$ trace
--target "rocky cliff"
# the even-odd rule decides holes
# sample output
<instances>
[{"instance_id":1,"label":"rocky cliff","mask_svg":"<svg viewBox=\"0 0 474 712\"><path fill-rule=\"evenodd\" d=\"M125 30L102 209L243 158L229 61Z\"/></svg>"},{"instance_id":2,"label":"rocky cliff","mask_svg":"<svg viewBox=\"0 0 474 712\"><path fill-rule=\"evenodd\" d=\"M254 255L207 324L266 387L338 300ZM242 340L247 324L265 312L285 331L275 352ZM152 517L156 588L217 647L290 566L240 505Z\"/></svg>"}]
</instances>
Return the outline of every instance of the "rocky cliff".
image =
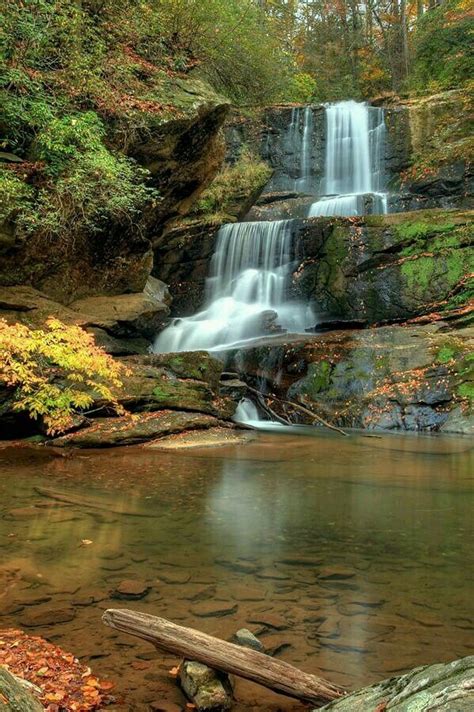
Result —
<instances>
[{"instance_id":1,"label":"rocky cliff","mask_svg":"<svg viewBox=\"0 0 474 712\"><path fill-rule=\"evenodd\" d=\"M216 174L224 156L224 145L220 130L229 107L228 102L200 80L176 77L163 80L160 90L160 109L144 107L142 114L125 114L108 125L109 143L148 172L148 187L158 192L135 221L127 215L122 219L109 220L105 227L88 230L71 223L67 236L57 240L41 230L26 233L19 229L14 212L0 228L0 286L30 285L63 304L89 296L110 295L142 291L151 272L153 261L153 243L161 234L166 224L178 216L185 214L199 194ZM25 161L25 170L30 169Z\"/></svg>"}]
</instances>

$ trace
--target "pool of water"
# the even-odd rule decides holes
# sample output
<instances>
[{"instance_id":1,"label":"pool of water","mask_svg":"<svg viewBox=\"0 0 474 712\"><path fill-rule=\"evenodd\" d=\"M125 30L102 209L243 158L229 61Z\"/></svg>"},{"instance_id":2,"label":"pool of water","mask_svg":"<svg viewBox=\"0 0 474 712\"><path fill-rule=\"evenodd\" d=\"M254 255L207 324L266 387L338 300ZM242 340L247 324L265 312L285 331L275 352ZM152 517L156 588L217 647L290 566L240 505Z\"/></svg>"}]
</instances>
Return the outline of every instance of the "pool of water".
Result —
<instances>
[{"instance_id":1,"label":"pool of water","mask_svg":"<svg viewBox=\"0 0 474 712\"><path fill-rule=\"evenodd\" d=\"M456 437L300 435L264 432L245 445L167 453L133 447L121 450L50 454L43 450L7 447L0 449L0 540L3 554L0 564L0 628L16 626L59 643L92 666L97 674L116 680L122 710L146 710L152 702L185 703L168 671L177 661L130 637L117 634L100 623L104 608L128 607L159 615L226 639L244 626L258 634L268 651L301 668L353 688L424 663L451 659L470 654L474 619L472 604L474 456L469 440ZM237 710L301 710L305 707L249 683L236 683ZM112 597L122 580L141 580L150 590L142 600L124 601Z\"/></svg>"}]
</instances>

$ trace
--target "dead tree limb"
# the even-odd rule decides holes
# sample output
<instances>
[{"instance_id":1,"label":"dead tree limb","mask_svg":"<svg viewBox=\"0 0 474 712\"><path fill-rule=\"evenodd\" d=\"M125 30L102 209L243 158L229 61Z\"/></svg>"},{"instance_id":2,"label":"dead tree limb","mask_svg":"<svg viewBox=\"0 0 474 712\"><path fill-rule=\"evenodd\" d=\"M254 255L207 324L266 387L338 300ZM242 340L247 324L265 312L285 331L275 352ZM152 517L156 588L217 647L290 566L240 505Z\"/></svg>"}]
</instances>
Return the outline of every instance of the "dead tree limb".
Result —
<instances>
[{"instance_id":1,"label":"dead tree limb","mask_svg":"<svg viewBox=\"0 0 474 712\"><path fill-rule=\"evenodd\" d=\"M165 619L146 614L125 609L107 609L103 615L103 622L114 629L139 637L170 653L201 662L212 668L248 679L282 694L321 706L346 694L344 690L328 681L301 671L287 663L277 660L259 652L230 643L195 630L177 625Z\"/></svg>"},{"instance_id":2,"label":"dead tree limb","mask_svg":"<svg viewBox=\"0 0 474 712\"><path fill-rule=\"evenodd\" d=\"M287 405L299 410L324 426L345 436L349 436L346 432L337 426L330 423L306 407L292 401L273 396L266 396L283 405ZM260 403L261 403L260 399L266 397L260 391L246 384L248 390L258 398ZM273 412L267 404L265 404L266 409L271 410L272 415L285 424L290 424L290 423Z\"/></svg>"}]
</instances>

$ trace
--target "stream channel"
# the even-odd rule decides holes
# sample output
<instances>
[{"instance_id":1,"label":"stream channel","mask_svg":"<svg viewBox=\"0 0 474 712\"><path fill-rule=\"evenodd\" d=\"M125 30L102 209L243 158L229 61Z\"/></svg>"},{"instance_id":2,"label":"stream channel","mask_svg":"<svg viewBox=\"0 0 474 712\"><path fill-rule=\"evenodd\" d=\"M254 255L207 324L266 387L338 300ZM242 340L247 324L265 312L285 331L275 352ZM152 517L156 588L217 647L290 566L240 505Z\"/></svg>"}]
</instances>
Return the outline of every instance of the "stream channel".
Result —
<instances>
[{"instance_id":1,"label":"stream channel","mask_svg":"<svg viewBox=\"0 0 474 712\"><path fill-rule=\"evenodd\" d=\"M184 705L185 701L168 671L178 662L141 641L117 633L101 624L101 613L108 607L128 607L152 613L226 639L244 626L258 635L269 653L352 689L422 664L469 655L474 623L472 616L473 526L472 518L474 457L470 443L466 438L442 436L337 434L301 430L258 434L247 444L169 452L135 447L61 455L31 448L3 447L0 451L0 538L3 555L0 567L0 627L17 627L52 640L90 664L97 675L115 680L118 703L113 709L149 711L151 702ZM236 681L236 710L305 710L305 706L243 681ZM117 600L114 593L123 581L143 582L144 597L137 600Z\"/></svg>"}]
</instances>

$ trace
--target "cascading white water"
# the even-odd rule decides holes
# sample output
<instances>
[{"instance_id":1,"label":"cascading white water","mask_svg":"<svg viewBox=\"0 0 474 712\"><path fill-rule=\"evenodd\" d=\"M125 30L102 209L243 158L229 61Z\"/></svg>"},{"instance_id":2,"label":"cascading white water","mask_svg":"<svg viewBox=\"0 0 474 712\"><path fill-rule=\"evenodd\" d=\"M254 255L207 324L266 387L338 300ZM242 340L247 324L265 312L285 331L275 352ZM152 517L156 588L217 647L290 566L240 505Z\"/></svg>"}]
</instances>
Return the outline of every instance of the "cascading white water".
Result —
<instances>
[{"instance_id":1,"label":"cascading white water","mask_svg":"<svg viewBox=\"0 0 474 712\"><path fill-rule=\"evenodd\" d=\"M193 316L177 319L158 336L153 350L161 352L205 350L223 351L265 335L272 335L282 330L301 333L315 324L311 308L288 298L289 279L293 268L292 220L281 220L272 222L246 222L223 226L219 231L209 277L206 283L206 303L203 310ZM327 134L323 191L326 196L311 205L310 215L356 215L368 212L387 212L387 204L383 172L381 168L385 129L383 111L351 100L326 107ZM303 117L299 108L292 109L291 120L285 139L288 152L299 157L299 177L295 179L295 190L310 194L314 189L312 179L313 110L306 106Z\"/></svg>"},{"instance_id":2,"label":"cascading white water","mask_svg":"<svg viewBox=\"0 0 474 712\"><path fill-rule=\"evenodd\" d=\"M310 193L313 188L311 178L311 162L312 146L313 124L313 113L311 107L309 106L305 108L304 114L303 133L301 142L300 157L300 176L295 182L295 190L302 193Z\"/></svg>"},{"instance_id":3,"label":"cascading white water","mask_svg":"<svg viewBox=\"0 0 474 712\"><path fill-rule=\"evenodd\" d=\"M236 411L233 417L233 420L238 423L250 424L253 423L258 423L262 420L260 416L259 412L255 404L251 400L247 398L243 398L239 403L237 407Z\"/></svg>"},{"instance_id":4,"label":"cascading white water","mask_svg":"<svg viewBox=\"0 0 474 712\"><path fill-rule=\"evenodd\" d=\"M155 344L155 351L162 352L205 350L219 351L269 333L276 326L291 332L301 332L312 325L312 315L309 307L288 299L287 293L292 264L292 220L269 222L250 222L225 225L219 230L216 247L211 264L211 275L206 282L206 307L194 316L174 320L172 324L160 334Z\"/></svg>"},{"instance_id":5,"label":"cascading white water","mask_svg":"<svg viewBox=\"0 0 474 712\"><path fill-rule=\"evenodd\" d=\"M326 137L325 172L322 187L323 197L311 206L309 216L339 215L346 216L363 214L365 210L365 202L362 196L372 195L372 212L387 213L387 197L384 191L384 181L382 155L385 138L384 110L353 101L346 101L326 106Z\"/></svg>"}]
</instances>

